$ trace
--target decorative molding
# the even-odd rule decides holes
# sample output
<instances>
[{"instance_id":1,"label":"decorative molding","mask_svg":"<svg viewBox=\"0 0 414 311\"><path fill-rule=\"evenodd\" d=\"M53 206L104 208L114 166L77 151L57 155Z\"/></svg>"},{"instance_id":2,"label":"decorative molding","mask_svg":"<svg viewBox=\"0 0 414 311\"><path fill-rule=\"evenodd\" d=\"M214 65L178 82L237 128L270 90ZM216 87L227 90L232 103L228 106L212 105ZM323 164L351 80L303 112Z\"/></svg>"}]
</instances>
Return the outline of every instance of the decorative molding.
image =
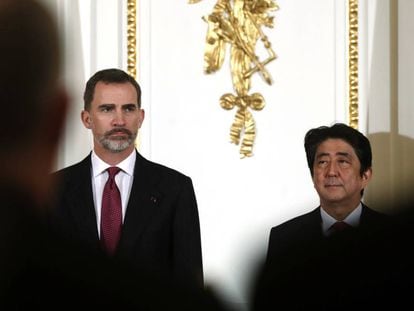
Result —
<instances>
[{"instance_id":1,"label":"decorative molding","mask_svg":"<svg viewBox=\"0 0 414 311\"><path fill-rule=\"evenodd\" d=\"M271 76L265 66L277 57L267 37L262 30L263 26L272 28L274 16L269 15L271 11L277 10L278 6L274 0L258 0L254 1L242 0L217 0L212 12L203 18L208 25L204 57L204 72L208 75L219 70L223 64L228 44L230 56L230 68L233 85L236 94L227 93L221 96L220 101L221 107L226 110L237 109L230 131L230 139L233 144L240 145L240 153L242 158L252 156L256 130L255 121L250 110L262 110L265 105L264 97L258 93L249 94L251 86L251 76L257 72L269 86L272 82ZM266 60L260 60L255 50L259 40L268 54ZM197 3L202 0L189 0L189 3Z\"/></svg>"},{"instance_id":2,"label":"decorative molding","mask_svg":"<svg viewBox=\"0 0 414 311\"><path fill-rule=\"evenodd\" d=\"M348 84L349 116L349 125L354 128L358 130L359 116L359 101L358 66L359 57L358 50L358 0L348 0Z\"/></svg>"},{"instance_id":3,"label":"decorative molding","mask_svg":"<svg viewBox=\"0 0 414 311\"><path fill-rule=\"evenodd\" d=\"M136 35L136 16L137 18L136 9L136 0L128 0L127 3L127 70L130 75L136 79L137 72L136 55L136 44L137 40Z\"/></svg>"}]
</instances>

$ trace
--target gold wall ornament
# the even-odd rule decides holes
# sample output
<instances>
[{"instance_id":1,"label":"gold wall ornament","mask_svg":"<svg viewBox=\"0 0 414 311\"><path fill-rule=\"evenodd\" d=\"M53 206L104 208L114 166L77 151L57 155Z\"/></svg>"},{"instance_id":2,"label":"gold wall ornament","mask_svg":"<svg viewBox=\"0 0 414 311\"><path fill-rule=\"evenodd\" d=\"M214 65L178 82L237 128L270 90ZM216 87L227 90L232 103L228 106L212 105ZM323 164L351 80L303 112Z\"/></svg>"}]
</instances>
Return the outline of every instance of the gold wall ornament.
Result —
<instances>
[{"instance_id":1,"label":"gold wall ornament","mask_svg":"<svg viewBox=\"0 0 414 311\"><path fill-rule=\"evenodd\" d=\"M358 0L348 0L348 78L349 80L348 85L349 115L349 125L354 128L358 130L359 115L358 111L359 107L359 95L358 72L358 61L359 57L358 50Z\"/></svg>"},{"instance_id":2,"label":"gold wall ornament","mask_svg":"<svg viewBox=\"0 0 414 311\"><path fill-rule=\"evenodd\" d=\"M136 41L137 43L136 36L136 0L128 0L127 3L127 70L129 74L136 79Z\"/></svg>"},{"instance_id":3,"label":"gold wall ornament","mask_svg":"<svg viewBox=\"0 0 414 311\"><path fill-rule=\"evenodd\" d=\"M253 147L256 134L255 121L250 109L259 111L263 109L265 105L264 97L260 93L248 94L251 86L251 76L256 73L260 74L266 83L272 84L271 76L265 66L277 57L267 37L262 30L263 25L272 29L274 16L270 16L270 12L277 10L278 6L274 0L217 0L211 14L202 18L208 25L204 58L204 72L208 74L214 73L220 69L224 61L227 45L230 45L230 64L233 87L237 94L224 94L220 99L220 106L227 110L238 108L230 132L231 142L237 145L241 142L240 150L241 158L253 156ZM269 56L265 60L261 61L255 52L256 44L260 39ZM203 0L189 0L190 5Z\"/></svg>"},{"instance_id":4,"label":"gold wall ornament","mask_svg":"<svg viewBox=\"0 0 414 311\"><path fill-rule=\"evenodd\" d=\"M137 65L136 61L137 57L136 53L137 49L137 40L136 35L137 31L136 23L137 17L136 0L127 0L127 73L135 79L137 78ZM135 147L139 149L141 140L140 137L140 131L138 131L137 139L136 137L135 142Z\"/></svg>"}]
</instances>

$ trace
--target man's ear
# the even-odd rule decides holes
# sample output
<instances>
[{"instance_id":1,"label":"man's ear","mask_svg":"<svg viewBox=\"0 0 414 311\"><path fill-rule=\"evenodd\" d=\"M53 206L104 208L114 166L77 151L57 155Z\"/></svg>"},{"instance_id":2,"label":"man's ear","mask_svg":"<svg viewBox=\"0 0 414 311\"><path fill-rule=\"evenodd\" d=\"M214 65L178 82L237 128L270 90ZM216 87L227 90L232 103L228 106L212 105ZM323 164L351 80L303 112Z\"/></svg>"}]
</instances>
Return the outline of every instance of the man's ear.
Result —
<instances>
[{"instance_id":1,"label":"man's ear","mask_svg":"<svg viewBox=\"0 0 414 311\"><path fill-rule=\"evenodd\" d=\"M144 109L139 109L139 115L138 128L141 128L143 122L145 117L145 113Z\"/></svg>"},{"instance_id":2,"label":"man's ear","mask_svg":"<svg viewBox=\"0 0 414 311\"><path fill-rule=\"evenodd\" d=\"M82 122L87 129L90 129L91 127L91 120L89 112L86 110L82 110L81 114L81 118Z\"/></svg>"},{"instance_id":3,"label":"man's ear","mask_svg":"<svg viewBox=\"0 0 414 311\"><path fill-rule=\"evenodd\" d=\"M368 184L372 177L372 169L371 167L369 168L364 172L363 171L362 178L363 181L364 187Z\"/></svg>"}]
</instances>

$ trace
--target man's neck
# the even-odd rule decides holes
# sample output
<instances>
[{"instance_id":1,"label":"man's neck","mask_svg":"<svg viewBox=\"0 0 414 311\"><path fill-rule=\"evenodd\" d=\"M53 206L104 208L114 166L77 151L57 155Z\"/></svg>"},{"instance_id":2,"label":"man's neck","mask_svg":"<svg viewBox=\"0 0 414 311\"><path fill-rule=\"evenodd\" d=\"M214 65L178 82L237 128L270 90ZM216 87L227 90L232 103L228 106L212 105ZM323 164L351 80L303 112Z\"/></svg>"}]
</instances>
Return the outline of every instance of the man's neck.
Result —
<instances>
[{"instance_id":1,"label":"man's neck","mask_svg":"<svg viewBox=\"0 0 414 311\"><path fill-rule=\"evenodd\" d=\"M127 158L135 150L135 146L133 145L120 152L111 152L105 149L94 146L94 151L99 158L112 166L114 166L118 164Z\"/></svg>"}]
</instances>

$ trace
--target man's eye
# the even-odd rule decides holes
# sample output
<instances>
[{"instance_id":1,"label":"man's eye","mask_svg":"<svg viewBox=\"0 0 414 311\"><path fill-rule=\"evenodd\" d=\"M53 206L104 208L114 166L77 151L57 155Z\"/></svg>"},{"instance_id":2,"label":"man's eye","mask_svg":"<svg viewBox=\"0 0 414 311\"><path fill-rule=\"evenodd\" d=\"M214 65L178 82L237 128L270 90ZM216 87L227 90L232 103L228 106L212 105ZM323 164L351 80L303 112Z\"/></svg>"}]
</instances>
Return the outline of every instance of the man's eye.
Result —
<instances>
[{"instance_id":1,"label":"man's eye","mask_svg":"<svg viewBox=\"0 0 414 311\"><path fill-rule=\"evenodd\" d=\"M113 109L110 107L101 107L100 111L101 109L101 112L109 112Z\"/></svg>"},{"instance_id":2,"label":"man's eye","mask_svg":"<svg viewBox=\"0 0 414 311\"><path fill-rule=\"evenodd\" d=\"M127 112L132 112L136 110L136 107L134 106L130 106L132 107L126 107L123 109Z\"/></svg>"}]
</instances>

